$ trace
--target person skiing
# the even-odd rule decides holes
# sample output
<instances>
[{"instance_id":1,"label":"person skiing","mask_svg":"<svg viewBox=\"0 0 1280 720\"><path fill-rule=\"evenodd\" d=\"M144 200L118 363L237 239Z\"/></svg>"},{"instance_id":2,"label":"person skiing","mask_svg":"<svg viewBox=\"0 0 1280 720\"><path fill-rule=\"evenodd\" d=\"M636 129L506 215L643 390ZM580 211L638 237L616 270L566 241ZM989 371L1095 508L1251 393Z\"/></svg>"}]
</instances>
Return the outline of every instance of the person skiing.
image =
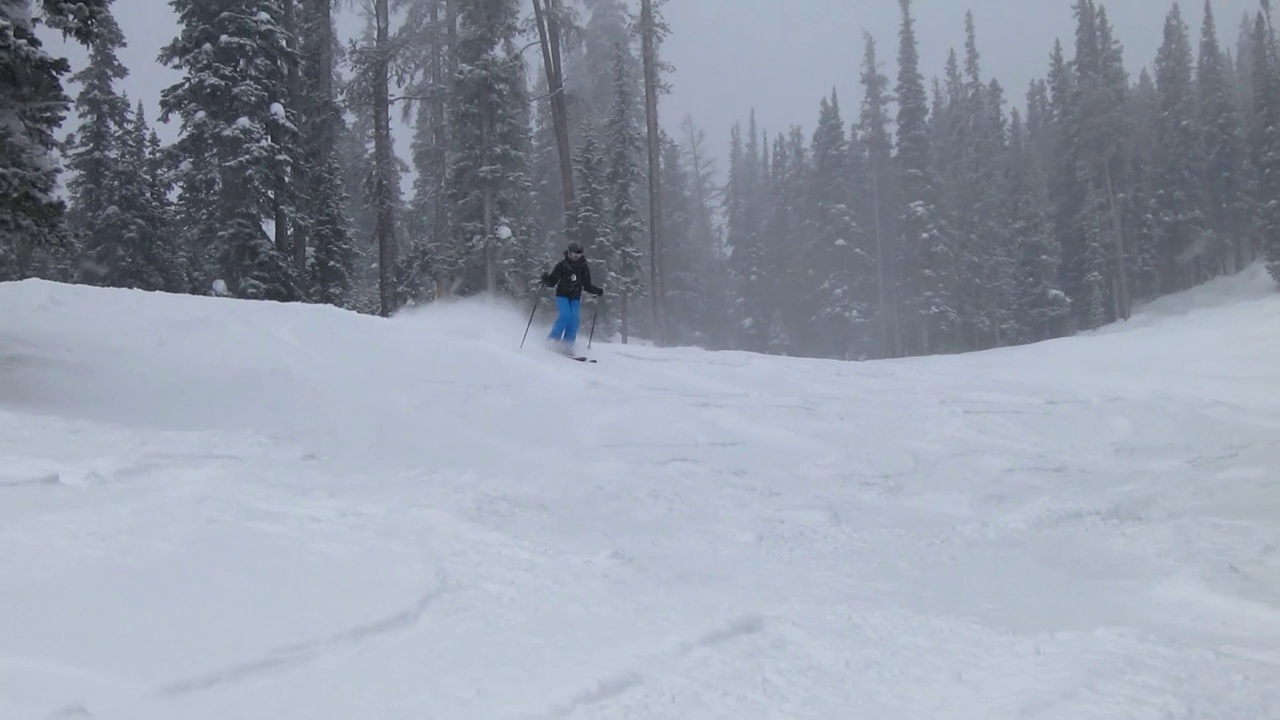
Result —
<instances>
[{"instance_id":1,"label":"person skiing","mask_svg":"<svg viewBox=\"0 0 1280 720\"><path fill-rule=\"evenodd\" d=\"M582 245L576 242L569 242L563 257L549 273L544 273L540 278L545 287L555 287L558 315L548 339L560 345L563 352L571 354L580 323L580 313L581 295L584 290L598 297L603 295L603 289L592 284L589 266L584 254Z\"/></svg>"}]
</instances>

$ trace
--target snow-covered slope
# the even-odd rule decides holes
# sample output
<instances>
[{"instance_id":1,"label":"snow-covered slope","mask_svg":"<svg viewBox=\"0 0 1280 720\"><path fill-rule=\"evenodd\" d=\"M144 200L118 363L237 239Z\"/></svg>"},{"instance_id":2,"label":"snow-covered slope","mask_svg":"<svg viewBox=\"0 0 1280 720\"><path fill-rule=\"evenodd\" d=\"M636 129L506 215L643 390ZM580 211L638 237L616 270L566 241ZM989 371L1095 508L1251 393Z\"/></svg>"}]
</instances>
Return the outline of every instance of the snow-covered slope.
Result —
<instances>
[{"instance_id":1,"label":"snow-covered slope","mask_svg":"<svg viewBox=\"0 0 1280 720\"><path fill-rule=\"evenodd\" d=\"M25 282L0 286L0 717L225 720L624 718L901 718L922 719L1280 718L1280 297L1259 270L1147 307L1129 323L1077 338L973 355L858 364L596 344L597 365L573 363L529 346L518 348L528 310L484 301L458 302L387 321L332 310Z\"/></svg>"}]
</instances>

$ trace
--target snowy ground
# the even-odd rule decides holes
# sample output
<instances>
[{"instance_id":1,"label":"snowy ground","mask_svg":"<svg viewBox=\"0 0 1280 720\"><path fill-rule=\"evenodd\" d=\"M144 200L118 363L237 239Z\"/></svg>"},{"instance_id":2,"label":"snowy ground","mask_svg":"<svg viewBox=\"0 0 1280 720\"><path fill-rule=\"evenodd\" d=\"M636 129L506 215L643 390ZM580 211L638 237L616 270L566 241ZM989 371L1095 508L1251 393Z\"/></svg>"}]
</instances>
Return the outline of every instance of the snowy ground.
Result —
<instances>
[{"instance_id":1,"label":"snowy ground","mask_svg":"<svg viewBox=\"0 0 1280 720\"><path fill-rule=\"evenodd\" d=\"M967 356L856 364L608 345L592 348L600 364L582 365L519 344L525 310L466 302L387 321L329 310L27 282L0 287L0 717L152 720L647 719L1280 719L1280 296L1257 270L1148 307L1130 323L1079 338Z\"/></svg>"}]
</instances>

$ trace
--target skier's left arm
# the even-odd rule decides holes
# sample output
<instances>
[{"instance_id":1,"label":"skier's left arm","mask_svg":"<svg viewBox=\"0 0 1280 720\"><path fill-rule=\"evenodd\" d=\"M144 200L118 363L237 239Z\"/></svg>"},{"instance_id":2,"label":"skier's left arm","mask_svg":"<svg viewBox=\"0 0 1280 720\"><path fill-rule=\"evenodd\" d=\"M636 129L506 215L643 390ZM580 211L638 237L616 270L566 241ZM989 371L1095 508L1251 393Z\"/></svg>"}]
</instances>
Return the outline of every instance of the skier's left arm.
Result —
<instances>
[{"instance_id":1,"label":"skier's left arm","mask_svg":"<svg viewBox=\"0 0 1280 720\"><path fill-rule=\"evenodd\" d=\"M584 265L583 272L583 288L588 292L599 297L604 293L603 289L592 284L589 265Z\"/></svg>"},{"instance_id":2,"label":"skier's left arm","mask_svg":"<svg viewBox=\"0 0 1280 720\"><path fill-rule=\"evenodd\" d=\"M557 263L550 272L544 273L541 277L541 281L545 287L553 287L559 282L563 263Z\"/></svg>"}]
</instances>

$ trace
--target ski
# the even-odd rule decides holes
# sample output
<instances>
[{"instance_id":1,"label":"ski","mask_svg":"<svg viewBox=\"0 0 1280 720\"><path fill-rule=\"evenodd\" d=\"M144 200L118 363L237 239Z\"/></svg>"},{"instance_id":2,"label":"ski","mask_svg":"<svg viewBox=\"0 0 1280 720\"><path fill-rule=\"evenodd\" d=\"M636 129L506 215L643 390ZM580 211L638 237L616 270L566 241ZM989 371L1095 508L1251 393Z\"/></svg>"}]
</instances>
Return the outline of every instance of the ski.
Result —
<instances>
[{"instance_id":1,"label":"ski","mask_svg":"<svg viewBox=\"0 0 1280 720\"><path fill-rule=\"evenodd\" d=\"M596 363L597 360L588 358L584 356L565 356L576 361L590 363Z\"/></svg>"}]
</instances>

